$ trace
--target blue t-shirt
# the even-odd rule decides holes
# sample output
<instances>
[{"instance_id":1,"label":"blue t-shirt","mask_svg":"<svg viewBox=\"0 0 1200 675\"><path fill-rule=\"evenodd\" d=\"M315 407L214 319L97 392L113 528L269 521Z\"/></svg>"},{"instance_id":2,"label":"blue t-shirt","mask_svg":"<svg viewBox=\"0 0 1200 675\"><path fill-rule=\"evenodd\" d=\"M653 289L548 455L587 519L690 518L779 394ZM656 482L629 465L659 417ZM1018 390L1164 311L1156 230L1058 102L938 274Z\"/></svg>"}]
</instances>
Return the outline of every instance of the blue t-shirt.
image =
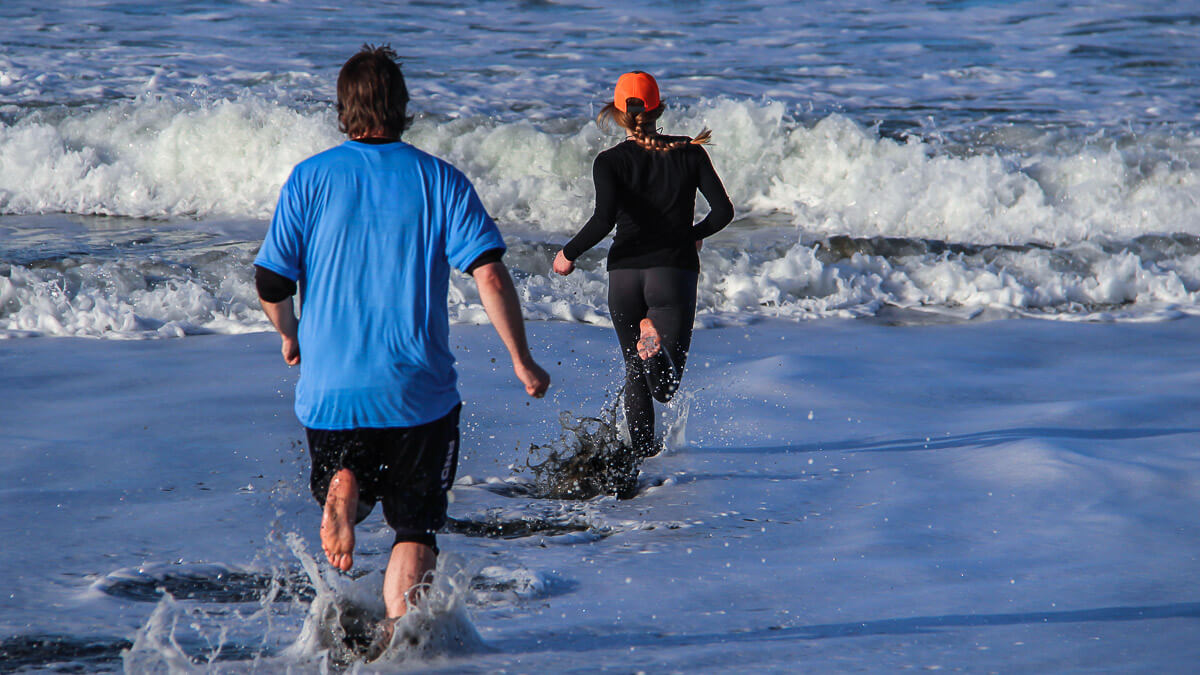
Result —
<instances>
[{"instance_id":1,"label":"blue t-shirt","mask_svg":"<svg viewBox=\"0 0 1200 675\"><path fill-rule=\"evenodd\" d=\"M302 424L313 429L342 429L416 426L441 418L460 402L450 348L447 302L450 266L463 270L487 250L504 249L503 239L468 179L452 165L404 143L371 144L349 141L297 164L282 190L272 221L255 264L299 282L301 301L299 332L301 374L296 390L295 411Z\"/></svg>"}]
</instances>

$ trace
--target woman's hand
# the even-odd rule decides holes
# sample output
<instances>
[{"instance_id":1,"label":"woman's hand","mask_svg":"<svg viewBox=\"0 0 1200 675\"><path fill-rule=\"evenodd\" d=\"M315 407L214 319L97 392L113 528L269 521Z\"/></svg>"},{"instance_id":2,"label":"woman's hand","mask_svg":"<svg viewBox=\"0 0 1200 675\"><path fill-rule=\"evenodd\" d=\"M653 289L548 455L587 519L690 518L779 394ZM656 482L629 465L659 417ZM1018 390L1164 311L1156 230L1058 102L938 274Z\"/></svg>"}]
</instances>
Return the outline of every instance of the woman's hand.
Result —
<instances>
[{"instance_id":1,"label":"woman's hand","mask_svg":"<svg viewBox=\"0 0 1200 675\"><path fill-rule=\"evenodd\" d=\"M573 261L568 260L561 249L557 254L553 262L553 271L558 274L565 276L570 274L575 269L575 265Z\"/></svg>"}]
</instances>

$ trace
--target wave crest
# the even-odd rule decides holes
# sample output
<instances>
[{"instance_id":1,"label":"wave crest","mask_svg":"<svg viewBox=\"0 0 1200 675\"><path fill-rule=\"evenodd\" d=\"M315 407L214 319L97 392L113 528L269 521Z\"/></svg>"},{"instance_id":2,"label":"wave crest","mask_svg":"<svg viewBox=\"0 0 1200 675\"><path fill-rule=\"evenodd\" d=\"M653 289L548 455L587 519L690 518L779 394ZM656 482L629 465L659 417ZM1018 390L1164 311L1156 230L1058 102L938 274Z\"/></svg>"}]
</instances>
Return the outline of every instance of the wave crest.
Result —
<instances>
[{"instance_id":1,"label":"wave crest","mask_svg":"<svg viewBox=\"0 0 1200 675\"><path fill-rule=\"evenodd\" d=\"M743 222L793 224L811 237L835 235L927 238L966 243L1067 243L1100 237L1127 238L1153 233L1200 232L1200 145L1195 137L1148 133L1123 138L1073 135L1060 130L1009 129L957 144L934 134L890 137L838 114L804 124L779 102L713 99L666 113L661 124L666 131L689 133L709 126L715 133L710 152ZM153 96L99 107L45 110L0 127L0 214L77 213L159 218L224 216L267 219L282 183L295 162L342 141L328 106L303 110L249 95L237 99L208 102ZM557 241L577 229L591 212L593 194L589 167L597 152L618 140L589 121L548 123L506 122L474 117L457 119L420 118L405 139L460 166L475 183L486 206L506 228Z\"/></svg>"}]
</instances>

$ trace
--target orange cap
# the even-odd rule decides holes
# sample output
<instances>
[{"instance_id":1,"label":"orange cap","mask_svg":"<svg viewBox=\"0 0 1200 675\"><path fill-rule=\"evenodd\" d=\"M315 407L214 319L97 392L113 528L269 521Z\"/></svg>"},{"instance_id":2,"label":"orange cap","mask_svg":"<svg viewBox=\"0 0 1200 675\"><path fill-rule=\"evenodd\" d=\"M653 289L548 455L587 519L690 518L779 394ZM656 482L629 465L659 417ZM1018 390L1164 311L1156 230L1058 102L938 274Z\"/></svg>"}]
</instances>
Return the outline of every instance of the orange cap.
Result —
<instances>
[{"instance_id":1,"label":"orange cap","mask_svg":"<svg viewBox=\"0 0 1200 675\"><path fill-rule=\"evenodd\" d=\"M621 75L616 85L614 95L614 104L617 109L623 112L627 112L627 98L640 98L645 104L645 111L653 110L660 105L659 89L656 81L650 74L640 71L634 71Z\"/></svg>"}]
</instances>

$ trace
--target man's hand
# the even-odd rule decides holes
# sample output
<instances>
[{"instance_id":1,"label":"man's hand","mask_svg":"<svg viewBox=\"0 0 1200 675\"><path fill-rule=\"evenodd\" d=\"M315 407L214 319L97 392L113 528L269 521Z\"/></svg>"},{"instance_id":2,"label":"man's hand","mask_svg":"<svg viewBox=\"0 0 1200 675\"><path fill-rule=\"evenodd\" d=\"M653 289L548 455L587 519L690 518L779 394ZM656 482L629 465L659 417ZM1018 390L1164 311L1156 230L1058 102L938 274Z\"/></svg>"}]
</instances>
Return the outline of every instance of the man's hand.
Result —
<instances>
[{"instance_id":1,"label":"man's hand","mask_svg":"<svg viewBox=\"0 0 1200 675\"><path fill-rule=\"evenodd\" d=\"M260 302L266 315L281 337L281 351L284 361L290 366L298 365L300 361L300 348L298 340L298 320L295 314L292 298L290 297L280 302L276 303L269 302L260 298Z\"/></svg>"},{"instance_id":2,"label":"man's hand","mask_svg":"<svg viewBox=\"0 0 1200 675\"><path fill-rule=\"evenodd\" d=\"M557 254L553 262L553 271L560 275L567 276L576 268L574 262L566 258L562 250L560 250Z\"/></svg>"},{"instance_id":3,"label":"man's hand","mask_svg":"<svg viewBox=\"0 0 1200 675\"><path fill-rule=\"evenodd\" d=\"M697 252L700 252L703 246L703 239L699 239L695 241L695 247Z\"/></svg>"},{"instance_id":4,"label":"man's hand","mask_svg":"<svg viewBox=\"0 0 1200 675\"><path fill-rule=\"evenodd\" d=\"M495 329L507 348L516 374L530 396L541 398L549 387L550 377L533 359L529 351L519 299L510 275L502 262L497 261L477 267L472 274L479 290L481 301Z\"/></svg>"},{"instance_id":5,"label":"man's hand","mask_svg":"<svg viewBox=\"0 0 1200 675\"><path fill-rule=\"evenodd\" d=\"M527 363L514 363L514 370L519 380L523 383L528 394L535 398L542 398L550 385L550 375L530 358Z\"/></svg>"},{"instance_id":6,"label":"man's hand","mask_svg":"<svg viewBox=\"0 0 1200 675\"><path fill-rule=\"evenodd\" d=\"M282 342L281 350L284 361L290 366L294 366L300 364L300 351L298 339L295 337L281 336Z\"/></svg>"}]
</instances>

